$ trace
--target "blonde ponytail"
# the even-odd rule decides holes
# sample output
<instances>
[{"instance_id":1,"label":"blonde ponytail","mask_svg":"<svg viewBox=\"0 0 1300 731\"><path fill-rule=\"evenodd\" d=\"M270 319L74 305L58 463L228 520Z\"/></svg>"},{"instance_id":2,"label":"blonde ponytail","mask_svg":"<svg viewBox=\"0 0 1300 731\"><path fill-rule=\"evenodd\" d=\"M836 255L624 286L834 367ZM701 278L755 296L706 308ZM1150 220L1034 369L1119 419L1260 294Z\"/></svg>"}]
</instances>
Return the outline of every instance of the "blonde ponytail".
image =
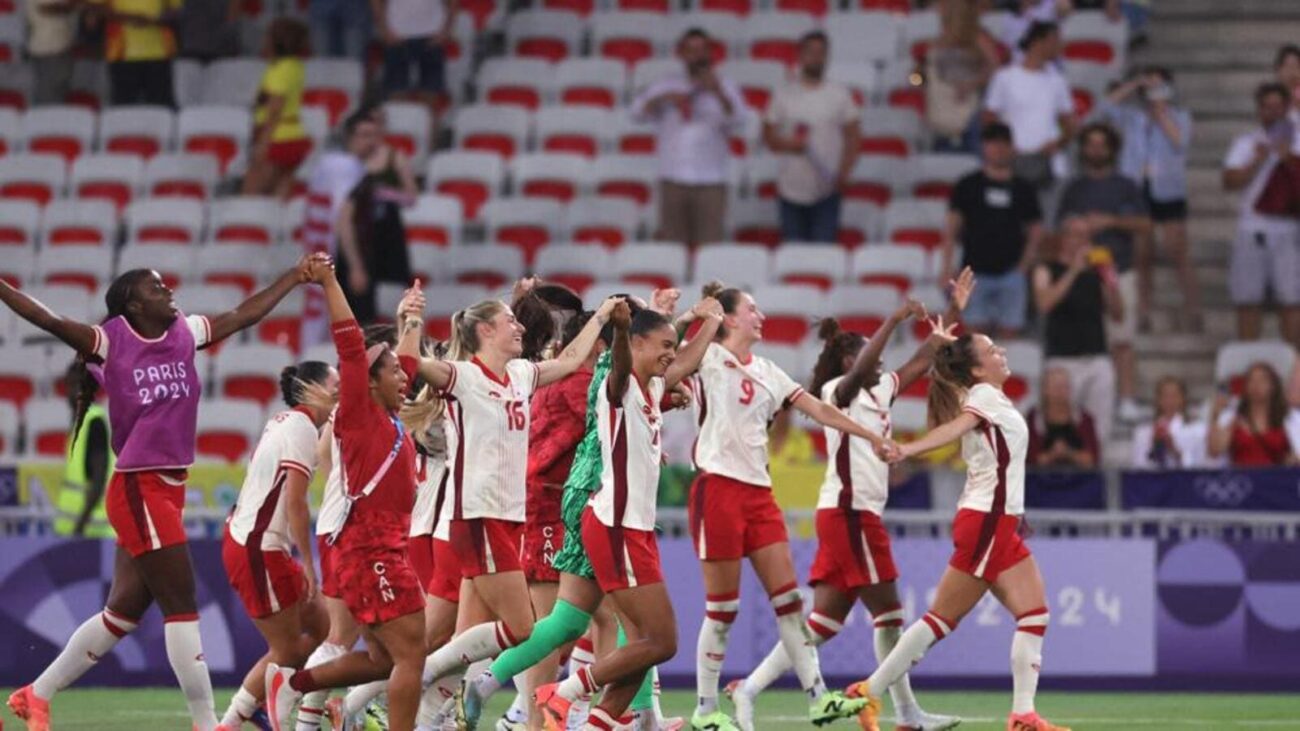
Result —
<instances>
[{"instance_id":1,"label":"blonde ponytail","mask_svg":"<svg viewBox=\"0 0 1300 731\"><path fill-rule=\"evenodd\" d=\"M477 325L489 322L507 306L499 300L484 300L455 313L451 320L451 332L447 350L447 360L469 360L481 347L478 336Z\"/></svg>"}]
</instances>

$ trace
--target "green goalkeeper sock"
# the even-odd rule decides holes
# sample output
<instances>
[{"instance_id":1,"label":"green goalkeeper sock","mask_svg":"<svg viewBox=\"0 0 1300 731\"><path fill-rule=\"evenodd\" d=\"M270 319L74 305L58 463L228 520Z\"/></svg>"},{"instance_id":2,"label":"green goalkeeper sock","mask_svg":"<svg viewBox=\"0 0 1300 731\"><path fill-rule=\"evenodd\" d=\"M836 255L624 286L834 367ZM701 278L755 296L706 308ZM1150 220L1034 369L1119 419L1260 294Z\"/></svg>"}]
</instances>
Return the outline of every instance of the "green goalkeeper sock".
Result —
<instances>
[{"instance_id":1,"label":"green goalkeeper sock","mask_svg":"<svg viewBox=\"0 0 1300 731\"><path fill-rule=\"evenodd\" d=\"M591 615L560 598L548 616L536 623L530 636L525 642L502 653L492 664L489 670L498 683L504 683L540 662L553 651L567 643L578 639L585 633L591 621Z\"/></svg>"}]
</instances>

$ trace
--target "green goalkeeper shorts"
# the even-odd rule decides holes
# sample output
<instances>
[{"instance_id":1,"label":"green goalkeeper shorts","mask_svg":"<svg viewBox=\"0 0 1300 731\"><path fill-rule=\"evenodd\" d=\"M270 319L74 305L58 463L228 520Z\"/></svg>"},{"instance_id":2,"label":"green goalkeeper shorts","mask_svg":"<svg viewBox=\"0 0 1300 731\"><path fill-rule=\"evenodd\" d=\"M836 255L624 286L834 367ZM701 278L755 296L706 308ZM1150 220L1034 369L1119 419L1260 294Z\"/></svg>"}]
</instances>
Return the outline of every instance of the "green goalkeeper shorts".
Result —
<instances>
[{"instance_id":1,"label":"green goalkeeper shorts","mask_svg":"<svg viewBox=\"0 0 1300 731\"><path fill-rule=\"evenodd\" d=\"M579 488L567 488L562 495L561 513L565 528L565 534L563 544L553 558L552 565L558 571L594 581L594 571L581 540L581 528L582 516L590 496L590 492Z\"/></svg>"}]
</instances>

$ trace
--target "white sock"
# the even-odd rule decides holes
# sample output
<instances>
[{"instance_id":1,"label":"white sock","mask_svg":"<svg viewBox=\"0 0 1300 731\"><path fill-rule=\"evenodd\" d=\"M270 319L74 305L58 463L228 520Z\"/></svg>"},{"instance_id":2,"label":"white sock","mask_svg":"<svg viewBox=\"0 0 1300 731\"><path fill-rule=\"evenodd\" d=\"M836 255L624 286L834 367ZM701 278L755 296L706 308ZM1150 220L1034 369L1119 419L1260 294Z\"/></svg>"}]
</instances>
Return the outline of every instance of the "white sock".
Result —
<instances>
[{"instance_id":1,"label":"white sock","mask_svg":"<svg viewBox=\"0 0 1300 731\"><path fill-rule=\"evenodd\" d=\"M931 646L951 633L955 625L928 611L920 621L916 622L906 630L885 659L881 661L876 670L868 680L870 692L879 697L882 688L890 688L920 660Z\"/></svg>"},{"instance_id":2,"label":"white sock","mask_svg":"<svg viewBox=\"0 0 1300 731\"><path fill-rule=\"evenodd\" d=\"M222 725L232 729L237 729L255 713L258 707L259 703L252 693L240 686L231 701L221 721Z\"/></svg>"},{"instance_id":3,"label":"white sock","mask_svg":"<svg viewBox=\"0 0 1300 731\"><path fill-rule=\"evenodd\" d=\"M215 715L213 693L207 666L204 658L197 614L182 614L165 618L164 634L167 656L183 692L193 722L199 731L213 731L218 724Z\"/></svg>"},{"instance_id":4,"label":"white sock","mask_svg":"<svg viewBox=\"0 0 1300 731\"><path fill-rule=\"evenodd\" d=\"M345 696L343 705L345 717L349 717L360 712L386 689L389 680L385 679L350 688Z\"/></svg>"},{"instance_id":5,"label":"white sock","mask_svg":"<svg viewBox=\"0 0 1300 731\"><path fill-rule=\"evenodd\" d=\"M581 667L590 665L595 661L594 652L594 647L589 635L585 635L576 641L573 649L570 654L568 666L568 675L572 675Z\"/></svg>"},{"instance_id":6,"label":"white sock","mask_svg":"<svg viewBox=\"0 0 1300 731\"><path fill-rule=\"evenodd\" d=\"M520 721L526 722L529 714L527 699L532 698L534 689L528 682L527 671L514 675L513 682L517 692L510 708L507 712L507 717L512 718L511 713L517 713ZM480 678L492 678L492 682L495 683L495 679L490 672L481 673ZM482 694L484 698L489 697Z\"/></svg>"},{"instance_id":7,"label":"white sock","mask_svg":"<svg viewBox=\"0 0 1300 731\"><path fill-rule=\"evenodd\" d=\"M697 642L697 716L716 712L719 680L728 642L729 633L739 609L739 592L706 596L706 617L702 624Z\"/></svg>"},{"instance_id":8,"label":"white sock","mask_svg":"<svg viewBox=\"0 0 1300 731\"><path fill-rule=\"evenodd\" d=\"M430 656L426 662L423 675L424 684L427 686L439 678L476 661L495 657L505 650L516 645L517 641L502 622L492 622L474 626L459 635Z\"/></svg>"},{"instance_id":9,"label":"white sock","mask_svg":"<svg viewBox=\"0 0 1300 731\"><path fill-rule=\"evenodd\" d=\"M590 667L584 667L558 684L556 693L571 702L584 697L588 698L599 689L592 677Z\"/></svg>"},{"instance_id":10,"label":"white sock","mask_svg":"<svg viewBox=\"0 0 1300 731\"><path fill-rule=\"evenodd\" d=\"M783 645L779 641L763 661L744 679L741 691L755 697L791 669L793 665ZM807 626L815 645L819 646L838 634L843 628L842 623L814 610L807 620Z\"/></svg>"},{"instance_id":11,"label":"white sock","mask_svg":"<svg viewBox=\"0 0 1300 731\"><path fill-rule=\"evenodd\" d=\"M452 673L437 680L422 693L421 700L417 714L417 724L424 724L427 720L427 724L435 728L441 725L443 719L439 714L448 701L452 700L464 676L463 672L453 671Z\"/></svg>"},{"instance_id":12,"label":"white sock","mask_svg":"<svg viewBox=\"0 0 1300 731\"><path fill-rule=\"evenodd\" d=\"M319 731L323 718L325 704L329 697L330 689L321 689L304 695L299 707L297 720L296 731ZM304 667L308 669L331 661L349 652L349 648L337 644L325 642L318 646L310 656Z\"/></svg>"},{"instance_id":13,"label":"white sock","mask_svg":"<svg viewBox=\"0 0 1300 731\"><path fill-rule=\"evenodd\" d=\"M802 597L796 584L792 583L772 594L770 600L776 615L778 631L781 643L792 663L801 686L812 700L820 698L827 690L820 672L818 655L812 634L802 615Z\"/></svg>"},{"instance_id":14,"label":"white sock","mask_svg":"<svg viewBox=\"0 0 1300 731\"><path fill-rule=\"evenodd\" d=\"M528 715L528 699L532 694L519 691L516 694L511 705L506 711L505 716L509 721L521 723L526 722Z\"/></svg>"},{"instance_id":15,"label":"white sock","mask_svg":"<svg viewBox=\"0 0 1300 731\"><path fill-rule=\"evenodd\" d=\"M137 622L121 616L106 608L102 612L89 618L70 637L65 647L55 659L32 684L33 691L37 697L48 701L58 692L77 680L103 657L110 653L119 640L138 627Z\"/></svg>"},{"instance_id":16,"label":"white sock","mask_svg":"<svg viewBox=\"0 0 1300 731\"><path fill-rule=\"evenodd\" d=\"M661 701L662 691L657 666L651 668L649 671L652 677L652 705L653 717L657 725L661 725L664 718L662 710Z\"/></svg>"},{"instance_id":17,"label":"white sock","mask_svg":"<svg viewBox=\"0 0 1300 731\"><path fill-rule=\"evenodd\" d=\"M878 663L882 663L898 643L901 636L904 619L904 613L901 607L896 606L873 617L874 629L873 637L875 653ZM889 689L896 716L907 720L920 709L911 687L909 674L904 673Z\"/></svg>"},{"instance_id":18,"label":"white sock","mask_svg":"<svg viewBox=\"0 0 1300 731\"><path fill-rule=\"evenodd\" d=\"M1050 616L1046 608L1038 608L1017 617L1017 629L1013 637L1011 648L1011 665L1013 677L1013 714L1032 713L1035 708L1034 702L1037 688L1042 658L1042 647Z\"/></svg>"}]
</instances>

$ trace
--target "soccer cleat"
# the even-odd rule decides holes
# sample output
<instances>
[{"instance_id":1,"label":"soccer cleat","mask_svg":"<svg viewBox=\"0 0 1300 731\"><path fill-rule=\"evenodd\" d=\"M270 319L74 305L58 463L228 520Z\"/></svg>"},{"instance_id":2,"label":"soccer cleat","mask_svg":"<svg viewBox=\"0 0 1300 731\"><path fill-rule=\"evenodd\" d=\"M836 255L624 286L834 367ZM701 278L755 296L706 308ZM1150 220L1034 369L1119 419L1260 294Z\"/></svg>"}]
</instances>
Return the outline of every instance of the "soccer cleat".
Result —
<instances>
[{"instance_id":1,"label":"soccer cleat","mask_svg":"<svg viewBox=\"0 0 1300 731\"><path fill-rule=\"evenodd\" d=\"M271 662L266 669L266 680L267 694L266 707L273 731L293 731L293 710L303 694L291 688L290 680L296 671L292 668L283 667Z\"/></svg>"},{"instance_id":2,"label":"soccer cleat","mask_svg":"<svg viewBox=\"0 0 1300 731\"><path fill-rule=\"evenodd\" d=\"M946 731L957 727L962 723L962 719L958 717L932 714L921 711L914 716L900 720L895 727L895 731Z\"/></svg>"},{"instance_id":3,"label":"soccer cleat","mask_svg":"<svg viewBox=\"0 0 1300 731\"><path fill-rule=\"evenodd\" d=\"M863 680L850 686L845 693L846 697L852 699L866 699L866 704L858 713L859 724L863 731L880 731L879 724L879 718L881 710L881 703L879 698L872 695L867 680Z\"/></svg>"},{"instance_id":4,"label":"soccer cleat","mask_svg":"<svg viewBox=\"0 0 1300 731\"><path fill-rule=\"evenodd\" d=\"M481 716L483 707L483 699L478 693L476 684L472 681L464 680L455 695L455 714L458 725L468 731L475 731Z\"/></svg>"},{"instance_id":5,"label":"soccer cleat","mask_svg":"<svg viewBox=\"0 0 1300 731\"><path fill-rule=\"evenodd\" d=\"M385 731L388 727L388 718L386 696L380 696L367 705L359 717L359 727L364 731Z\"/></svg>"},{"instance_id":6,"label":"soccer cleat","mask_svg":"<svg viewBox=\"0 0 1300 731\"><path fill-rule=\"evenodd\" d=\"M662 723L658 727L658 731L682 731L686 725L685 719L678 717L667 717L662 719Z\"/></svg>"},{"instance_id":7,"label":"soccer cleat","mask_svg":"<svg viewBox=\"0 0 1300 731\"><path fill-rule=\"evenodd\" d=\"M520 721L514 721L504 716L497 721L494 731L526 731L527 727L527 723Z\"/></svg>"},{"instance_id":8,"label":"soccer cleat","mask_svg":"<svg viewBox=\"0 0 1300 731\"><path fill-rule=\"evenodd\" d=\"M1024 714L1010 714L1007 723L1007 731L1072 731L1068 727L1053 725L1034 712Z\"/></svg>"},{"instance_id":9,"label":"soccer cleat","mask_svg":"<svg viewBox=\"0 0 1300 731\"><path fill-rule=\"evenodd\" d=\"M734 680L725 687L724 692L733 702L735 714L735 723L741 731L754 731L754 696L744 690L744 680Z\"/></svg>"},{"instance_id":10,"label":"soccer cleat","mask_svg":"<svg viewBox=\"0 0 1300 731\"><path fill-rule=\"evenodd\" d=\"M720 711L716 711L702 716L698 712L691 718L691 728L695 731L739 731L739 729L728 715Z\"/></svg>"},{"instance_id":11,"label":"soccer cleat","mask_svg":"<svg viewBox=\"0 0 1300 731\"><path fill-rule=\"evenodd\" d=\"M266 712L264 707L259 707L246 722L252 725L260 731L272 731L269 717ZM229 731L239 731L239 729L232 729Z\"/></svg>"},{"instance_id":12,"label":"soccer cleat","mask_svg":"<svg viewBox=\"0 0 1300 731\"><path fill-rule=\"evenodd\" d=\"M25 721L28 731L48 731L50 726L48 701L39 698L32 689L32 685L27 685L13 692L8 699L7 706L17 718Z\"/></svg>"},{"instance_id":13,"label":"soccer cleat","mask_svg":"<svg viewBox=\"0 0 1300 731\"><path fill-rule=\"evenodd\" d=\"M557 693L559 683L550 683L538 687L534 693L534 700L537 707L543 714L547 731L565 731L571 702Z\"/></svg>"},{"instance_id":14,"label":"soccer cleat","mask_svg":"<svg viewBox=\"0 0 1300 731\"><path fill-rule=\"evenodd\" d=\"M351 731L357 728L356 717L348 718L344 710L345 702L343 697L336 697L328 700L325 705L324 714L325 718L329 720L331 731Z\"/></svg>"},{"instance_id":15,"label":"soccer cleat","mask_svg":"<svg viewBox=\"0 0 1300 731\"><path fill-rule=\"evenodd\" d=\"M571 704L568 717L565 728L559 731L582 731L585 726L589 716L591 707L589 699L578 699Z\"/></svg>"},{"instance_id":16,"label":"soccer cleat","mask_svg":"<svg viewBox=\"0 0 1300 731\"><path fill-rule=\"evenodd\" d=\"M861 698L850 698L840 691L828 691L810 704L809 711L810 722L815 726L822 726L843 718L856 716L867 706L868 700Z\"/></svg>"}]
</instances>

